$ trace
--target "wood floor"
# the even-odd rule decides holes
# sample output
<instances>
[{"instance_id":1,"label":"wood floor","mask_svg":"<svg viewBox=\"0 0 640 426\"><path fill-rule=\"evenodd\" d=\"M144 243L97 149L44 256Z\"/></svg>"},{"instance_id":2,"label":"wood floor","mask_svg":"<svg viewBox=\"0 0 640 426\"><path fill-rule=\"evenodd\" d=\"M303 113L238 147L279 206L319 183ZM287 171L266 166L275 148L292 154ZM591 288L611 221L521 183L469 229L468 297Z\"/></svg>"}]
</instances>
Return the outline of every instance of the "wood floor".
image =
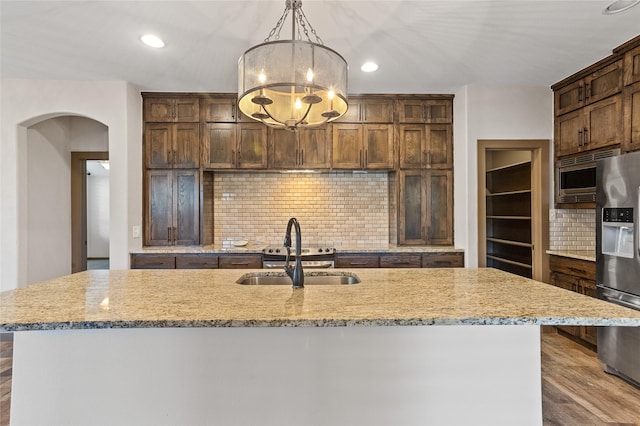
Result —
<instances>
[{"instance_id":1,"label":"wood floor","mask_svg":"<svg viewBox=\"0 0 640 426\"><path fill-rule=\"evenodd\" d=\"M640 390L613 376L607 374L602 371L595 353L564 337L554 333L542 333L542 381L544 426L562 425L567 426L602 425L640 425ZM0 426L8 426L11 385L13 341L0 340Z\"/></svg>"}]
</instances>

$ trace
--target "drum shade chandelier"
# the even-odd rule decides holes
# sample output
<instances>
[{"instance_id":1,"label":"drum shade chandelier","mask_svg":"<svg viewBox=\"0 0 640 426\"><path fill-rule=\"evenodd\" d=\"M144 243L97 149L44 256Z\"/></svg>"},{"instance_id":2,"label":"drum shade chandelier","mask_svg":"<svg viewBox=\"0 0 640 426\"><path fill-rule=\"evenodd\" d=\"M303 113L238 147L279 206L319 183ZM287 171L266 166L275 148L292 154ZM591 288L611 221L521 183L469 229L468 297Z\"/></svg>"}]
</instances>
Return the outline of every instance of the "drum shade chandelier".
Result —
<instances>
[{"instance_id":1,"label":"drum shade chandelier","mask_svg":"<svg viewBox=\"0 0 640 426\"><path fill-rule=\"evenodd\" d=\"M238 106L244 114L269 126L291 130L308 127L314 127L339 118L347 111L347 81L348 67L344 58L337 52L325 46L305 16L301 0L286 0L286 6L282 15L263 43L250 48L240 58L238 64ZM280 33L290 12L291 14L291 40L280 40ZM315 41L311 41L310 34L314 37Z\"/></svg>"}]
</instances>

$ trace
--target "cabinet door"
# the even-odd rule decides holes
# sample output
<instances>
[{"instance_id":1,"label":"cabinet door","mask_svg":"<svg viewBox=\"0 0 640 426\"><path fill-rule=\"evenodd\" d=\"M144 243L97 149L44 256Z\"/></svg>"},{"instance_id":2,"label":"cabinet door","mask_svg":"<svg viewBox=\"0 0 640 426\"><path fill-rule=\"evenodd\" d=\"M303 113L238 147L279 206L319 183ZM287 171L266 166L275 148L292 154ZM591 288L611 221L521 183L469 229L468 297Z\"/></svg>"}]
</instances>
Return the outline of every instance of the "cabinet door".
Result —
<instances>
[{"instance_id":1,"label":"cabinet door","mask_svg":"<svg viewBox=\"0 0 640 426\"><path fill-rule=\"evenodd\" d=\"M585 120L586 123L583 137L584 141L582 149L593 149L606 147L621 143L622 139L622 125L621 96L617 95L612 97L590 105L584 108Z\"/></svg>"},{"instance_id":2,"label":"cabinet door","mask_svg":"<svg viewBox=\"0 0 640 426\"><path fill-rule=\"evenodd\" d=\"M556 118L555 123L555 153L557 157L577 153L583 143L583 137L584 121L582 111L575 111Z\"/></svg>"},{"instance_id":3,"label":"cabinet door","mask_svg":"<svg viewBox=\"0 0 640 426\"><path fill-rule=\"evenodd\" d=\"M425 122L429 124L447 124L453 122L453 104L452 100L445 99L441 100L428 100L424 101L425 115Z\"/></svg>"},{"instance_id":4,"label":"cabinet door","mask_svg":"<svg viewBox=\"0 0 640 426\"><path fill-rule=\"evenodd\" d=\"M452 168L453 164L453 150L452 129L451 125L439 124L441 125L426 125L426 141L427 163L427 167L431 168L448 169Z\"/></svg>"},{"instance_id":5,"label":"cabinet door","mask_svg":"<svg viewBox=\"0 0 640 426\"><path fill-rule=\"evenodd\" d=\"M199 170L177 170L174 172L173 195L173 230L172 235L173 243L177 245L194 245L199 244L199 231L200 227L199 218L199 196L200 192L199 181Z\"/></svg>"},{"instance_id":6,"label":"cabinet door","mask_svg":"<svg viewBox=\"0 0 640 426\"><path fill-rule=\"evenodd\" d=\"M298 148L298 133L283 129L269 128L268 133L269 137L268 148L268 167L271 169L294 169L297 165L299 161L300 155Z\"/></svg>"},{"instance_id":7,"label":"cabinet door","mask_svg":"<svg viewBox=\"0 0 640 426\"><path fill-rule=\"evenodd\" d=\"M200 109L201 121L210 122L236 122L236 96L232 97L205 97L200 100Z\"/></svg>"},{"instance_id":8,"label":"cabinet door","mask_svg":"<svg viewBox=\"0 0 640 426\"><path fill-rule=\"evenodd\" d=\"M235 124L213 123L208 123L204 125L203 136L204 162L206 168L215 169L227 169L236 167L235 159L236 145L236 131L237 129Z\"/></svg>"},{"instance_id":9,"label":"cabinet door","mask_svg":"<svg viewBox=\"0 0 640 426\"><path fill-rule=\"evenodd\" d=\"M243 123L238 125L237 158L237 164L238 168L253 169L261 169L267 167L267 127L261 123Z\"/></svg>"},{"instance_id":10,"label":"cabinet door","mask_svg":"<svg viewBox=\"0 0 640 426\"><path fill-rule=\"evenodd\" d=\"M399 159L401 169L419 169L423 167L426 162L426 153L425 149L426 139L425 132L426 130L424 125L399 125L399 138L398 138L400 158Z\"/></svg>"},{"instance_id":11,"label":"cabinet door","mask_svg":"<svg viewBox=\"0 0 640 426\"><path fill-rule=\"evenodd\" d=\"M335 258L335 268L379 268L379 258L377 254L337 254Z\"/></svg>"},{"instance_id":12,"label":"cabinet door","mask_svg":"<svg viewBox=\"0 0 640 426\"><path fill-rule=\"evenodd\" d=\"M362 103L361 110L361 121L364 123L393 123L393 101L390 99L367 99Z\"/></svg>"},{"instance_id":13,"label":"cabinet door","mask_svg":"<svg viewBox=\"0 0 640 426\"><path fill-rule=\"evenodd\" d=\"M384 254L380 255L380 268L420 268L422 264L421 261L421 254L410 254L402 253L400 254Z\"/></svg>"},{"instance_id":14,"label":"cabinet door","mask_svg":"<svg viewBox=\"0 0 640 426\"><path fill-rule=\"evenodd\" d=\"M332 167L335 169L360 169L362 166L362 142L363 132L362 125L356 124L333 124L333 150Z\"/></svg>"},{"instance_id":15,"label":"cabinet door","mask_svg":"<svg viewBox=\"0 0 640 426\"><path fill-rule=\"evenodd\" d=\"M582 79L578 81L558 89L554 93L554 99L555 115L557 116L576 110L584 105L584 83Z\"/></svg>"},{"instance_id":16,"label":"cabinet door","mask_svg":"<svg viewBox=\"0 0 640 426\"><path fill-rule=\"evenodd\" d=\"M166 254L131 254L131 269L175 269L176 259L176 255Z\"/></svg>"},{"instance_id":17,"label":"cabinet door","mask_svg":"<svg viewBox=\"0 0 640 426\"><path fill-rule=\"evenodd\" d=\"M177 254L175 261L175 269L218 269L218 255L214 254L206 253L198 253L196 254Z\"/></svg>"},{"instance_id":18,"label":"cabinet door","mask_svg":"<svg viewBox=\"0 0 640 426\"><path fill-rule=\"evenodd\" d=\"M564 274L556 272L551 272L551 284L557 287L563 288L567 290L573 291L577 291L577 278ZM577 337L581 337L581 328L578 326L557 326L557 328L569 334Z\"/></svg>"},{"instance_id":19,"label":"cabinet door","mask_svg":"<svg viewBox=\"0 0 640 426\"><path fill-rule=\"evenodd\" d=\"M173 124L147 124L145 127L145 163L147 168L172 168L173 130Z\"/></svg>"},{"instance_id":20,"label":"cabinet door","mask_svg":"<svg viewBox=\"0 0 640 426\"><path fill-rule=\"evenodd\" d=\"M173 244L171 236L173 224L172 209L172 171L166 170L151 170L146 173L146 179L147 189L145 193L145 211L146 215L145 228L145 234L146 238L145 245L152 246L165 246Z\"/></svg>"},{"instance_id":21,"label":"cabinet door","mask_svg":"<svg viewBox=\"0 0 640 426\"><path fill-rule=\"evenodd\" d=\"M335 121L337 123L359 123L361 120L361 109L362 105L360 101L353 98L349 98L348 103L348 108L344 115Z\"/></svg>"},{"instance_id":22,"label":"cabinet door","mask_svg":"<svg viewBox=\"0 0 640 426\"><path fill-rule=\"evenodd\" d=\"M427 240L427 244L436 245L453 245L453 194L452 171L425 171L426 181L426 196Z\"/></svg>"},{"instance_id":23,"label":"cabinet door","mask_svg":"<svg viewBox=\"0 0 640 426\"><path fill-rule=\"evenodd\" d=\"M170 98L145 98L143 103L144 113L144 118L145 122L175 122L174 109L174 100Z\"/></svg>"},{"instance_id":24,"label":"cabinet door","mask_svg":"<svg viewBox=\"0 0 640 426\"><path fill-rule=\"evenodd\" d=\"M199 122L199 98L195 97L179 97L174 100L175 104L174 109L174 122L190 122L195 123Z\"/></svg>"},{"instance_id":25,"label":"cabinet door","mask_svg":"<svg viewBox=\"0 0 640 426\"><path fill-rule=\"evenodd\" d=\"M331 133L332 127L328 125L322 127L307 129L300 129L298 132L299 166L306 169L328 169L331 164L331 150L332 138Z\"/></svg>"},{"instance_id":26,"label":"cabinet door","mask_svg":"<svg viewBox=\"0 0 640 426\"><path fill-rule=\"evenodd\" d=\"M422 99L403 99L398 101L398 118L400 123L424 123L426 120L426 114L425 107L424 103Z\"/></svg>"},{"instance_id":27,"label":"cabinet door","mask_svg":"<svg viewBox=\"0 0 640 426\"><path fill-rule=\"evenodd\" d=\"M585 83L585 102L589 104L603 99L620 92L622 88L623 73L622 70L622 59L597 71L584 79Z\"/></svg>"},{"instance_id":28,"label":"cabinet door","mask_svg":"<svg viewBox=\"0 0 640 426\"><path fill-rule=\"evenodd\" d=\"M464 267L464 253L456 253L442 252L440 253L426 253L422 254L422 268L435 268Z\"/></svg>"},{"instance_id":29,"label":"cabinet door","mask_svg":"<svg viewBox=\"0 0 640 426\"><path fill-rule=\"evenodd\" d=\"M640 149L640 81L639 81L629 86L625 86L623 94L624 98L623 104L624 106L623 121L624 136L623 139L623 146L625 151L634 151ZM637 57L640 58L640 50Z\"/></svg>"},{"instance_id":30,"label":"cabinet door","mask_svg":"<svg viewBox=\"0 0 640 426\"><path fill-rule=\"evenodd\" d=\"M629 85L635 83L640 82L640 46L639 46L625 53L624 62L624 84Z\"/></svg>"},{"instance_id":31,"label":"cabinet door","mask_svg":"<svg viewBox=\"0 0 640 426\"><path fill-rule=\"evenodd\" d=\"M393 146L393 125L364 125L364 157L363 164L366 169L392 169L394 165Z\"/></svg>"},{"instance_id":32,"label":"cabinet door","mask_svg":"<svg viewBox=\"0 0 640 426\"><path fill-rule=\"evenodd\" d=\"M219 255L219 269L262 269L262 255Z\"/></svg>"},{"instance_id":33,"label":"cabinet door","mask_svg":"<svg viewBox=\"0 0 640 426\"><path fill-rule=\"evenodd\" d=\"M398 171L399 189L399 218L398 222L399 232L399 244L409 245L412 244L426 244L426 213L427 209L426 192L426 188L422 171L417 170Z\"/></svg>"},{"instance_id":34,"label":"cabinet door","mask_svg":"<svg viewBox=\"0 0 640 426\"><path fill-rule=\"evenodd\" d=\"M178 123L173 125L173 167L178 168L199 168L200 164L200 148L199 123Z\"/></svg>"}]
</instances>

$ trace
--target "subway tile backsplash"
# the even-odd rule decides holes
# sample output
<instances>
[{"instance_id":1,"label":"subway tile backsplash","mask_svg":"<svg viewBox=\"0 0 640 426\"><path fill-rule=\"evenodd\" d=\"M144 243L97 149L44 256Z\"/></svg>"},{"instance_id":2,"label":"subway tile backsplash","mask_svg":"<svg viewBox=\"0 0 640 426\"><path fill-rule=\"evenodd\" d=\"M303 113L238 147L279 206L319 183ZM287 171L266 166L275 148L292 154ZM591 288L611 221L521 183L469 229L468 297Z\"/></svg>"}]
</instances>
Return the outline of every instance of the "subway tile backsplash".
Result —
<instances>
[{"instance_id":1,"label":"subway tile backsplash","mask_svg":"<svg viewBox=\"0 0 640 426\"><path fill-rule=\"evenodd\" d=\"M596 236L595 233L595 209L550 209L550 250L586 250L595 251Z\"/></svg>"},{"instance_id":2,"label":"subway tile backsplash","mask_svg":"<svg viewBox=\"0 0 640 426\"><path fill-rule=\"evenodd\" d=\"M390 192L388 172L368 173L335 172L329 173L221 173L215 172L213 185L214 203L213 208L214 234L214 244L221 246L231 245L235 240L246 239L257 245L281 245L289 217L296 217L300 222L304 245L315 245L343 247L386 247L390 240Z\"/></svg>"}]
</instances>

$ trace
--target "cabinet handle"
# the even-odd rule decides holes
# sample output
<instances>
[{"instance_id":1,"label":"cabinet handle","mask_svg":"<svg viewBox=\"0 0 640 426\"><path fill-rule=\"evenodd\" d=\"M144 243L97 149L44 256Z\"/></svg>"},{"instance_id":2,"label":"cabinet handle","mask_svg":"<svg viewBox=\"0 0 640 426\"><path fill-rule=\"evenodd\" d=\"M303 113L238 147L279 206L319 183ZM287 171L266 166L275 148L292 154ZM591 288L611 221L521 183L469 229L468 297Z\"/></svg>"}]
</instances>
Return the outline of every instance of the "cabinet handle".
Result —
<instances>
[{"instance_id":1,"label":"cabinet handle","mask_svg":"<svg viewBox=\"0 0 640 426\"><path fill-rule=\"evenodd\" d=\"M583 86L579 86L578 89L578 100L579 102L583 101L583 94L584 88Z\"/></svg>"},{"instance_id":2,"label":"cabinet handle","mask_svg":"<svg viewBox=\"0 0 640 426\"><path fill-rule=\"evenodd\" d=\"M177 228L175 227L173 227L173 230L172 235L174 243L178 238L176 237L178 237Z\"/></svg>"},{"instance_id":3,"label":"cabinet handle","mask_svg":"<svg viewBox=\"0 0 640 426\"><path fill-rule=\"evenodd\" d=\"M300 154L298 148L296 148L295 153L295 164L297 165L301 164L300 161Z\"/></svg>"},{"instance_id":4,"label":"cabinet handle","mask_svg":"<svg viewBox=\"0 0 640 426\"><path fill-rule=\"evenodd\" d=\"M365 262L349 262L350 266L365 266L368 264Z\"/></svg>"},{"instance_id":5,"label":"cabinet handle","mask_svg":"<svg viewBox=\"0 0 640 426\"><path fill-rule=\"evenodd\" d=\"M366 150L365 151L364 165L363 165L365 168L368 167L368 149Z\"/></svg>"},{"instance_id":6,"label":"cabinet handle","mask_svg":"<svg viewBox=\"0 0 640 426\"><path fill-rule=\"evenodd\" d=\"M232 107L232 112L231 117L234 121L236 118L236 107L234 104Z\"/></svg>"},{"instance_id":7,"label":"cabinet handle","mask_svg":"<svg viewBox=\"0 0 640 426\"><path fill-rule=\"evenodd\" d=\"M304 165L304 151L302 148L301 153L301 163L299 164Z\"/></svg>"},{"instance_id":8,"label":"cabinet handle","mask_svg":"<svg viewBox=\"0 0 640 426\"><path fill-rule=\"evenodd\" d=\"M578 145L579 147L582 146L582 130L578 130Z\"/></svg>"},{"instance_id":9,"label":"cabinet handle","mask_svg":"<svg viewBox=\"0 0 640 426\"><path fill-rule=\"evenodd\" d=\"M171 242L171 234L172 228L170 227L168 227L168 234L167 241L170 242Z\"/></svg>"},{"instance_id":10,"label":"cabinet handle","mask_svg":"<svg viewBox=\"0 0 640 426\"><path fill-rule=\"evenodd\" d=\"M571 267L567 268L573 272L585 275L587 273L584 270Z\"/></svg>"},{"instance_id":11,"label":"cabinet handle","mask_svg":"<svg viewBox=\"0 0 640 426\"><path fill-rule=\"evenodd\" d=\"M363 165L363 155L362 148L359 152L359 158L360 156L359 160L360 166L362 169Z\"/></svg>"},{"instance_id":12,"label":"cabinet handle","mask_svg":"<svg viewBox=\"0 0 640 426\"><path fill-rule=\"evenodd\" d=\"M586 146L589 142L587 138L588 136L588 129L585 127L583 130L583 146Z\"/></svg>"},{"instance_id":13,"label":"cabinet handle","mask_svg":"<svg viewBox=\"0 0 640 426\"><path fill-rule=\"evenodd\" d=\"M240 265L244 266L248 266L250 264L247 262L233 262L230 264L236 266Z\"/></svg>"}]
</instances>

